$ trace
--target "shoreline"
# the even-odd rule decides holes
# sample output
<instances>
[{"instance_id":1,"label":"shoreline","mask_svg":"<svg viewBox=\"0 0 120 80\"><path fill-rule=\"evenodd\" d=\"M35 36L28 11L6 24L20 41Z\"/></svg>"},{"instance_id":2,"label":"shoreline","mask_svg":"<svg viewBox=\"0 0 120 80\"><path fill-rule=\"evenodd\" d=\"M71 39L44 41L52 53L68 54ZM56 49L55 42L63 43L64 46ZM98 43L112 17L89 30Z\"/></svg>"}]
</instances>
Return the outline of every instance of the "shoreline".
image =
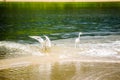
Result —
<instances>
[{"instance_id":1,"label":"shoreline","mask_svg":"<svg viewBox=\"0 0 120 80\"><path fill-rule=\"evenodd\" d=\"M73 58L59 58L59 56L57 55L52 56L54 55L46 55L44 56L31 56L16 58L8 59L4 59L0 60L0 65L1 63L0 67L0 71L1 70L10 68L21 67L25 66L23 67L27 66L25 67L33 65L46 64L53 64L57 62L60 63L67 63L71 62L72 63L76 62L85 63L103 63L114 64L118 63L116 64L120 64L120 60L119 59L105 58L96 57L84 56L79 57L79 59Z\"/></svg>"}]
</instances>

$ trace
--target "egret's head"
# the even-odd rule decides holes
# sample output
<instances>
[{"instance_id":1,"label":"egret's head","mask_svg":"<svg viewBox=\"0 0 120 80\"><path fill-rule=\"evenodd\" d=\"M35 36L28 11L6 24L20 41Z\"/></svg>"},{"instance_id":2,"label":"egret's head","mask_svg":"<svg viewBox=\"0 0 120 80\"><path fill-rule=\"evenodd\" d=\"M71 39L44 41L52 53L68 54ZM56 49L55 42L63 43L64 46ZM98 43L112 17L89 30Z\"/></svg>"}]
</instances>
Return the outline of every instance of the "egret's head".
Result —
<instances>
[{"instance_id":1,"label":"egret's head","mask_svg":"<svg viewBox=\"0 0 120 80\"><path fill-rule=\"evenodd\" d=\"M83 32L79 32L79 35L83 34L81 33Z\"/></svg>"}]
</instances>

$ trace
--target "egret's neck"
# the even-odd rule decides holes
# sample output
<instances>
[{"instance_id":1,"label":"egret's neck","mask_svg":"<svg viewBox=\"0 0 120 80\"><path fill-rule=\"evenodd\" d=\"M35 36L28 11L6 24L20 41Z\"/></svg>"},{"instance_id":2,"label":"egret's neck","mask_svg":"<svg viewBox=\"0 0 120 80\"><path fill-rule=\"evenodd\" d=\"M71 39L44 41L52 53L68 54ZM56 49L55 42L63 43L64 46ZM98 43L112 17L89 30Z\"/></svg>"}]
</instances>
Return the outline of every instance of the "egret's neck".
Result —
<instances>
[{"instance_id":1,"label":"egret's neck","mask_svg":"<svg viewBox=\"0 0 120 80\"><path fill-rule=\"evenodd\" d=\"M78 38L80 38L80 34L79 33Z\"/></svg>"}]
</instances>

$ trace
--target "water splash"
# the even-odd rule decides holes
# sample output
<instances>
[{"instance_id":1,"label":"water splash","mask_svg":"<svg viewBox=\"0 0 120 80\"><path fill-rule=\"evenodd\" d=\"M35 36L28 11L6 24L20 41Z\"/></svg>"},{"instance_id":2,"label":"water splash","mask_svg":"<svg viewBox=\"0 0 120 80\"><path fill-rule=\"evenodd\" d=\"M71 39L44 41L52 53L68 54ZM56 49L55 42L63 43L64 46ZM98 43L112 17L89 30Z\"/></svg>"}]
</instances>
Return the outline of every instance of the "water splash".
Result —
<instances>
[{"instance_id":1,"label":"water splash","mask_svg":"<svg viewBox=\"0 0 120 80\"><path fill-rule=\"evenodd\" d=\"M11 54L12 55L16 54L23 55L29 55L44 56L48 54L49 55L58 55L60 59L67 58L73 58L82 56L99 57L114 57L119 58L120 54L119 56L120 50L120 42L118 36L107 36L101 37L103 36L95 37L89 37L85 36L87 37L81 37L81 43L79 44L79 48L75 49L74 46L74 38L58 40L52 41L53 46L52 47L49 52L43 52L41 51L39 43L35 44L37 43L30 44L26 43L23 44L14 42L2 41L0 43L0 47L5 47L7 49L6 52L7 53ZM1 51L2 53L2 50Z\"/></svg>"}]
</instances>

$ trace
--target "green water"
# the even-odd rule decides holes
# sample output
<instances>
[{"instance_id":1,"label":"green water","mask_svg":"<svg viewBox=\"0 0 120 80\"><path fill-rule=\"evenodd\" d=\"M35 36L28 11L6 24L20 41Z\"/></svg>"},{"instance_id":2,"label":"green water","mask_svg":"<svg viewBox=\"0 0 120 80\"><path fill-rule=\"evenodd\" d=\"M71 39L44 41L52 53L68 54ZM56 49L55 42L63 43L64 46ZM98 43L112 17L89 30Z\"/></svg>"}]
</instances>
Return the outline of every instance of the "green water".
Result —
<instances>
[{"instance_id":1,"label":"green water","mask_svg":"<svg viewBox=\"0 0 120 80\"><path fill-rule=\"evenodd\" d=\"M86 33L85 36L93 35L91 36L100 35L106 35L105 32L109 32L108 33L107 35L111 35L111 32L116 32L113 34L117 35L115 34L119 35L120 29L120 4L119 2L111 3L69 3L31 3L33 2L26 3L22 2L18 3L13 2L9 3L2 3L1 1L0 6L0 40L8 40L17 41L15 40L31 41L28 36L33 35L37 35L42 36L45 34L49 36L51 40L59 39L72 38L77 36L78 32L84 32ZM92 32L100 32L96 34L91 33Z\"/></svg>"}]
</instances>

